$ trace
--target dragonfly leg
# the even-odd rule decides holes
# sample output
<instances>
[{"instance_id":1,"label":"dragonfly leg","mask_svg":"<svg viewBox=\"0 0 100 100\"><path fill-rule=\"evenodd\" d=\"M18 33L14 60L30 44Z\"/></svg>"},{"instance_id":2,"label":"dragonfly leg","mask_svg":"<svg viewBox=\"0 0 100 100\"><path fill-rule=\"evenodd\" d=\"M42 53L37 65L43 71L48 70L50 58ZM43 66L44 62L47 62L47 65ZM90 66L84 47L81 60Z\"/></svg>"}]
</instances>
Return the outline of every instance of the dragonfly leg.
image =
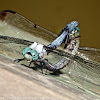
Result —
<instances>
[{"instance_id":1,"label":"dragonfly leg","mask_svg":"<svg viewBox=\"0 0 100 100\"><path fill-rule=\"evenodd\" d=\"M35 62L34 61L35 69L35 70L41 66Z\"/></svg>"},{"instance_id":2,"label":"dragonfly leg","mask_svg":"<svg viewBox=\"0 0 100 100\"><path fill-rule=\"evenodd\" d=\"M30 66L32 62L32 60L29 64L29 68Z\"/></svg>"},{"instance_id":3,"label":"dragonfly leg","mask_svg":"<svg viewBox=\"0 0 100 100\"><path fill-rule=\"evenodd\" d=\"M44 74L43 71L43 66L40 66L41 70L41 73Z\"/></svg>"},{"instance_id":4,"label":"dragonfly leg","mask_svg":"<svg viewBox=\"0 0 100 100\"><path fill-rule=\"evenodd\" d=\"M46 68L45 75L47 75L47 70Z\"/></svg>"},{"instance_id":5,"label":"dragonfly leg","mask_svg":"<svg viewBox=\"0 0 100 100\"><path fill-rule=\"evenodd\" d=\"M21 61L25 59L23 58L21 59L17 59L13 61L19 63Z\"/></svg>"},{"instance_id":6,"label":"dragonfly leg","mask_svg":"<svg viewBox=\"0 0 100 100\"><path fill-rule=\"evenodd\" d=\"M41 71L43 75L43 67L41 67Z\"/></svg>"},{"instance_id":7,"label":"dragonfly leg","mask_svg":"<svg viewBox=\"0 0 100 100\"><path fill-rule=\"evenodd\" d=\"M40 66L42 74L44 74L43 70L44 66L43 61L44 60L40 61Z\"/></svg>"}]
</instances>

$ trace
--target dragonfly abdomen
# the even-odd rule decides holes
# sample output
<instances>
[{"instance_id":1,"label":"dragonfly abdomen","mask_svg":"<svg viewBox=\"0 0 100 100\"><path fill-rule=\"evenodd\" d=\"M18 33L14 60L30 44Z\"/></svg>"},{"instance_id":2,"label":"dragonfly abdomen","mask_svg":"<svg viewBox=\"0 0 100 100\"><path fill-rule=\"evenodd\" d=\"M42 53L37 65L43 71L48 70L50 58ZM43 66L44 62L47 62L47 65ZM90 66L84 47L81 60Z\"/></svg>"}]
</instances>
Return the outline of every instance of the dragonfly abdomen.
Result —
<instances>
[{"instance_id":1,"label":"dragonfly abdomen","mask_svg":"<svg viewBox=\"0 0 100 100\"><path fill-rule=\"evenodd\" d=\"M49 62L48 64L48 61L44 59L42 62L43 62L43 65L47 70L52 71L54 72L60 70L58 69L63 69L69 62L70 61L69 58L65 57L64 58L60 60L60 61L53 65L52 66Z\"/></svg>"}]
</instances>

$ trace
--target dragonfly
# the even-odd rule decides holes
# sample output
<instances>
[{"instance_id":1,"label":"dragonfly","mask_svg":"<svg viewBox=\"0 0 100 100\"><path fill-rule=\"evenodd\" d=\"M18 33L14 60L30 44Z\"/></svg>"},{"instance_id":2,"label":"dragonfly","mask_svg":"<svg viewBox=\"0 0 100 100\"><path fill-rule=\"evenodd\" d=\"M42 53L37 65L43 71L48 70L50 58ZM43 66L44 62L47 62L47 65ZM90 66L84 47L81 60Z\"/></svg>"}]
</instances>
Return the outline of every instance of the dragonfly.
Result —
<instances>
[{"instance_id":1,"label":"dragonfly","mask_svg":"<svg viewBox=\"0 0 100 100\"><path fill-rule=\"evenodd\" d=\"M70 52L74 51L75 46L77 45L77 41L76 39L79 35L80 32L78 31L80 31L78 27L76 26L78 26L78 22L74 21L68 24L67 25L61 32L59 36L51 43L47 46L40 44L36 42L33 42L31 46L30 44L30 46L25 48L22 52L22 54L24 57L25 58L14 60L18 62L19 62L23 60L27 60L29 63L29 67L31 64L32 63L33 63L37 65L37 62L40 62L40 65L45 67L47 70L52 71L54 72L59 70L60 69L64 68L65 65L67 65L68 61L69 63L68 58L64 58L59 61L59 62L54 65L52 65L48 63L48 59L44 59L44 56L50 54L48 53L53 51L50 51L53 49L55 49L63 43L65 43L65 44L64 48L67 49L65 48L69 49ZM68 42L71 43L72 47L71 48L69 44L69 48L67 48L68 46L67 47ZM73 45L71 42L70 42L68 41L74 41ZM16 12L10 11L11 13L15 13ZM34 27L36 28L36 23ZM51 50L49 50L47 49L50 48ZM73 36L73 40L72 38Z\"/></svg>"},{"instance_id":2,"label":"dragonfly","mask_svg":"<svg viewBox=\"0 0 100 100\"><path fill-rule=\"evenodd\" d=\"M48 70L54 72L60 70L58 69L63 69L61 70L63 74L61 77L58 77L59 80L68 80L67 75L72 79L74 80L76 84L78 83L82 84L82 82L84 82L83 86L86 88L99 94L100 73L100 49L87 47L79 47L79 39L80 31L78 27L78 22L74 21L66 25L66 27L62 29L58 36L52 32L45 29L30 21L26 18L19 14L13 11L7 10L0 12L0 55L3 55L24 64L24 65L28 64L28 66L33 66L32 64L36 65L37 67L40 63L40 69L42 65L43 66ZM44 52L43 52L39 54L38 47L43 49ZM70 82L73 83L73 81ZM35 60L34 58L35 55Z\"/></svg>"},{"instance_id":3,"label":"dragonfly","mask_svg":"<svg viewBox=\"0 0 100 100\"><path fill-rule=\"evenodd\" d=\"M60 35L52 42L47 46L37 43L38 42L32 42L31 40L32 45L29 45L31 46L25 48L22 52L22 54L24 58L15 60L15 61L19 62L23 60L27 60L29 62L29 66L32 64L30 63L34 63L36 66L38 61L39 63L40 61L40 65L43 66L44 66L44 68L45 68L50 71L54 71L53 72L60 70L58 69L63 69L65 65L67 65L69 59L67 57L62 59L57 63L54 65L52 65L48 63L48 59L44 59L44 56L49 54L49 52L54 52L52 51L51 50L55 49L63 43L65 43L64 49L66 49L66 48L71 52L76 50L74 49L77 44L78 43L76 38L78 37L80 32L78 31L80 31L78 27L78 22L76 21L72 21L74 22L71 22L68 24L67 25L60 33ZM16 12L10 11L11 13L15 13ZM67 46L68 42L69 42L69 45L68 46ZM36 23L34 27L36 28ZM73 41L75 42L71 43L72 41ZM50 49L49 51L48 49L49 47ZM69 41L71 41L70 43ZM68 47L69 46L69 48L67 48ZM40 67L42 68L43 68L43 67ZM77 47L78 49L78 46Z\"/></svg>"}]
</instances>

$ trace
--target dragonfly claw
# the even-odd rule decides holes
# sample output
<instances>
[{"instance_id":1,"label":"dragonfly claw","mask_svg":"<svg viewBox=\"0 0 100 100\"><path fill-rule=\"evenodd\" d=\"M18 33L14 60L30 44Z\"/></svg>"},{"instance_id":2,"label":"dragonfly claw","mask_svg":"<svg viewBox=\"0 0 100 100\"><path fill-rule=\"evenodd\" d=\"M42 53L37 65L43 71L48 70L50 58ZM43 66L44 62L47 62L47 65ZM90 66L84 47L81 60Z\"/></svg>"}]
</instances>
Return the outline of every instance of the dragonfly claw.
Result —
<instances>
[{"instance_id":1,"label":"dragonfly claw","mask_svg":"<svg viewBox=\"0 0 100 100\"><path fill-rule=\"evenodd\" d=\"M23 58L21 59L16 59L13 61L19 63L21 61L25 59Z\"/></svg>"}]
</instances>

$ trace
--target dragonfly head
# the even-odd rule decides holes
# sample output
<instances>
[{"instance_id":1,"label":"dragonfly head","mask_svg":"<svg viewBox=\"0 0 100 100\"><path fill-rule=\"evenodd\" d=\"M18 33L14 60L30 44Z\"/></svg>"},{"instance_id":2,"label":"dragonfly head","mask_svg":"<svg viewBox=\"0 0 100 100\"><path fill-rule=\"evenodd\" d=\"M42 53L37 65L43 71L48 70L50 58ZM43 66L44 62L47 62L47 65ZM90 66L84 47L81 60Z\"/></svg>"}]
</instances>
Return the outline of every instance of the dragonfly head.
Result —
<instances>
[{"instance_id":1,"label":"dragonfly head","mask_svg":"<svg viewBox=\"0 0 100 100\"><path fill-rule=\"evenodd\" d=\"M75 27L73 31L72 31L70 35L74 37L78 37L80 33L80 31L79 27Z\"/></svg>"},{"instance_id":2,"label":"dragonfly head","mask_svg":"<svg viewBox=\"0 0 100 100\"><path fill-rule=\"evenodd\" d=\"M36 50L33 50L27 47L28 48L23 49L22 54L27 61L35 61L39 58L38 54Z\"/></svg>"}]
</instances>

